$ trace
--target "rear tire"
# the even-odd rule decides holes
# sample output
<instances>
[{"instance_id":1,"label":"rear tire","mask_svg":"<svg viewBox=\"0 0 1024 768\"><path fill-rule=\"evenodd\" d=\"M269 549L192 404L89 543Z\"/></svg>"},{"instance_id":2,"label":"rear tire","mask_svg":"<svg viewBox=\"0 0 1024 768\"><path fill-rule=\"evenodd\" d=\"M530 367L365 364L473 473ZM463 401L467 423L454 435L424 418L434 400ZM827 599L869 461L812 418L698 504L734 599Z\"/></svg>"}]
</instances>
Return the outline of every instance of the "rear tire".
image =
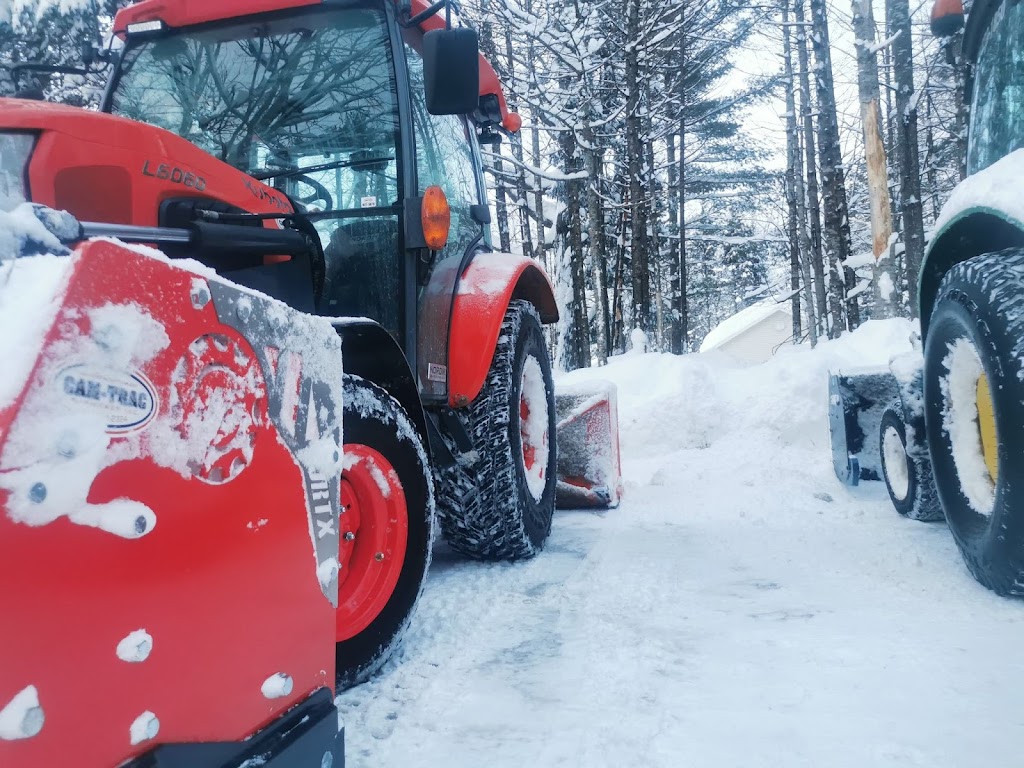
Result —
<instances>
[{"instance_id":1,"label":"rear tire","mask_svg":"<svg viewBox=\"0 0 1024 768\"><path fill-rule=\"evenodd\" d=\"M932 521L942 519L943 515L932 476L931 463L927 455L927 447L915 440L908 446L902 401L897 399L884 410L880 423L879 434L881 463L883 478L892 503L900 515L918 521ZM923 429L923 419L919 428Z\"/></svg>"},{"instance_id":2,"label":"rear tire","mask_svg":"<svg viewBox=\"0 0 1024 768\"><path fill-rule=\"evenodd\" d=\"M344 375L343 433L345 461L342 477L342 498L349 508L340 513L341 550L339 580L338 637L336 649L337 690L341 690L366 681L397 653L423 586L429 564L434 530L433 485L420 437L402 406L383 389L360 377ZM390 556L404 549L400 570ZM381 484L389 488L385 496Z\"/></svg>"},{"instance_id":3,"label":"rear tire","mask_svg":"<svg viewBox=\"0 0 1024 768\"><path fill-rule=\"evenodd\" d=\"M554 386L540 318L531 303L518 300L510 302L501 328L491 367L481 392L469 406L457 412L474 445L468 461L438 471L438 516L443 534L452 548L470 557L489 560L531 558L542 548L550 532L554 507L556 467Z\"/></svg>"},{"instance_id":4,"label":"rear tire","mask_svg":"<svg viewBox=\"0 0 1024 768\"><path fill-rule=\"evenodd\" d=\"M928 327L925 355L925 403L928 439L936 486L950 529L970 571L981 584L1002 595L1024 595L1024 436L1024 348L1024 249L1012 249L997 253L980 255L952 267L942 280ZM986 377L995 430L996 478L988 466L979 413L981 376Z\"/></svg>"}]
</instances>

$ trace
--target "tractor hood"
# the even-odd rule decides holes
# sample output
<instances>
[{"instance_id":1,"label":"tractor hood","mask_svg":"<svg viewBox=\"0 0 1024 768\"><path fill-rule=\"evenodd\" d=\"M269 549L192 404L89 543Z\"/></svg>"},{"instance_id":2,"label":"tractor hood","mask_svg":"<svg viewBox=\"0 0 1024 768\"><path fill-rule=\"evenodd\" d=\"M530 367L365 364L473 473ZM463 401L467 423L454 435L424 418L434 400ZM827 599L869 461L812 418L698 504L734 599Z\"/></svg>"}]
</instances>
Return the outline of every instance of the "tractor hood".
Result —
<instances>
[{"instance_id":1,"label":"tractor hood","mask_svg":"<svg viewBox=\"0 0 1024 768\"><path fill-rule=\"evenodd\" d=\"M259 213L292 212L292 206L281 192L261 183L213 157L170 132L128 119L66 106L0 98L0 134L31 134L36 138L25 170L28 200L73 213L79 220L146 226L159 226L161 205L173 200L217 200L239 210Z\"/></svg>"}]
</instances>

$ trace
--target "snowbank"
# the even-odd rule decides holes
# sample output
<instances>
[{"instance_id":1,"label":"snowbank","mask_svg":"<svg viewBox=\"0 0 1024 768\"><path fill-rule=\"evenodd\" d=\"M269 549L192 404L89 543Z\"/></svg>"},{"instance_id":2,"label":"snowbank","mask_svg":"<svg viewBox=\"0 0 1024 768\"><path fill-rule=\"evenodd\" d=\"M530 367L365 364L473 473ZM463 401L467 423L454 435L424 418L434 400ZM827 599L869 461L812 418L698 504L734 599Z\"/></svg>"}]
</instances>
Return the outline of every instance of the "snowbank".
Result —
<instances>
[{"instance_id":1,"label":"snowbank","mask_svg":"<svg viewBox=\"0 0 1024 768\"><path fill-rule=\"evenodd\" d=\"M819 452L822 461L830 461L828 425L827 372L888 365L890 358L913 351L910 338L915 326L906 319L867 321L861 328L836 340L821 342L813 351L809 345L785 346L770 360L758 366L743 366L718 351L685 356L657 353L614 357L607 366L561 374L555 388L595 378L611 380L618 386L622 457L626 465L648 457L655 459L680 449L707 448L721 441L736 441L735 460L743 461L748 452L793 447Z\"/></svg>"}]
</instances>

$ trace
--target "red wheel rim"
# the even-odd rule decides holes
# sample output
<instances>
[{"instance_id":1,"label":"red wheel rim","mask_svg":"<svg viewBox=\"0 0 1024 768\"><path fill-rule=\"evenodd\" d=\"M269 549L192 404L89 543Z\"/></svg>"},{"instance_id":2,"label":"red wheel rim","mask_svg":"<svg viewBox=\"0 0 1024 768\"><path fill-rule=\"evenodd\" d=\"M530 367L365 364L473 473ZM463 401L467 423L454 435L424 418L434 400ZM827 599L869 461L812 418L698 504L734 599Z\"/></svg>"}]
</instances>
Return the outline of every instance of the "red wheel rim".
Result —
<instances>
[{"instance_id":1,"label":"red wheel rim","mask_svg":"<svg viewBox=\"0 0 1024 768\"><path fill-rule=\"evenodd\" d=\"M519 419L520 442L522 466L531 495L538 501L542 498L547 482L546 473L549 456L548 411L548 404L543 372L535 357L529 355L524 363L520 384ZM531 419L531 415L539 418Z\"/></svg>"},{"instance_id":2,"label":"red wheel rim","mask_svg":"<svg viewBox=\"0 0 1024 768\"><path fill-rule=\"evenodd\" d=\"M532 470L536 460L537 448L532 442L526 426L529 422L530 408L525 395L521 395L520 402L520 432L523 463L527 471Z\"/></svg>"},{"instance_id":3,"label":"red wheel rim","mask_svg":"<svg viewBox=\"0 0 1024 768\"><path fill-rule=\"evenodd\" d=\"M340 565L336 636L338 642L350 639L366 629L380 615L394 592L403 567L408 539L408 513L403 487L391 463L379 451L361 444L345 444L345 463L340 486L341 504L339 558Z\"/></svg>"}]
</instances>

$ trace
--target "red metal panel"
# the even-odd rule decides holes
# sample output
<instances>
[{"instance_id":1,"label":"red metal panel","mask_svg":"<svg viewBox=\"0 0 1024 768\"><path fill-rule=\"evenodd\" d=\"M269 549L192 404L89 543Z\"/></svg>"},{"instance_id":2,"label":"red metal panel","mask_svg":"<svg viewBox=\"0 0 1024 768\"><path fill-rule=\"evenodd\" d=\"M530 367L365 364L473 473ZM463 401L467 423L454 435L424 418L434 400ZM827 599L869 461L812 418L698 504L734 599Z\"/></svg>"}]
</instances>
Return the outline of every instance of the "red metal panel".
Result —
<instances>
[{"instance_id":1,"label":"red metal panel","mask_svg":"<svg viewBox=\"0 0 1024 768\"><path fill-rule=\"evenodd\" d=\"M459 281L451 318L449 350L449 403L456 408L473 401L481 390L492 360L502 322L509 303L514 297L528 300L536 306L543 322L555 322L558 318L558 312L549 278L536 262L526 257L507 254L487 253L475 256Z\"/></svg>"},{"instance_id":2,"label":"red metal panel","mask_svg":"<svg viewBox=\"0 0 1024 768\"><path fill-rule=\"evenodd\" d=\"M0 413L0 488L0 608L0 709L28 685L36 688L46 721L37 736L0 743L0 765L11 768L67 765L115 765L162 742L241 740L320 687L334 685L334 611L318 580L302 472L267 415L266 386L261 373L232 395L247 400L254 419L251 460L230 482L217 483L155 462L158 429L181 430L188 381L181 381L191 343L211 332L233 341L239 359L256 356L248 340L219 321L212 300L196 308L190 297L200 277L104 241L84 245L73 259L66 291L31 375L14 407ZM131 307L158 322L170 341L137 372L152 384L157 413L139 432L111 435L105 463L87 491L90 506L125 498L146 505L156 516L147 534L132 539L73 521L74 508L45 525L13 520L12 480L24 460L11 447L21 430L37 429L40 447L56 440L38 413L58 401L63 405L59 372L80 358L82 340L96 331L89 311L109 305ZM126 662L117 656L118 643L139 628L152 636L152 652L143 662ZM54 492L72 481L56 456L28 466ZM133 745L129 736L133 721L147 711L159 718L157 738ZM289 694L269 699L261 688L277 672L289 675L294 683ZM135 446L140 455L120 461L117 453Z\"/></svg>"},{"instance_id":3,"label":"red metal panel","mask_svg":"<svg viewBox=\"0 0 1024 768\"><path fill-rule=\"evenodd\" d=\"M86 220L95 203L83 203L81 213L75 203L97 196L113 198L119 205L130 204L131 210L114 220L145 226L156 226L159 205L164 199L182 197L203 197L220 200L248 211L261 213L292 212L291 205L281 193L216 159L189 142L165 130L124 118L57 105L0 98L0 129L37 131L40 135L29 166L29 183L34 202L66 209ZM76 195L70 194L61 180L68 174L93 179L92 184L83 186ZM119 179L116 189L108 188L115 178ZM112 169L124 169L124 174L113 174ZM128 193L123 186L125 178L130 184Z\"/></svg>"}]
</instances>

